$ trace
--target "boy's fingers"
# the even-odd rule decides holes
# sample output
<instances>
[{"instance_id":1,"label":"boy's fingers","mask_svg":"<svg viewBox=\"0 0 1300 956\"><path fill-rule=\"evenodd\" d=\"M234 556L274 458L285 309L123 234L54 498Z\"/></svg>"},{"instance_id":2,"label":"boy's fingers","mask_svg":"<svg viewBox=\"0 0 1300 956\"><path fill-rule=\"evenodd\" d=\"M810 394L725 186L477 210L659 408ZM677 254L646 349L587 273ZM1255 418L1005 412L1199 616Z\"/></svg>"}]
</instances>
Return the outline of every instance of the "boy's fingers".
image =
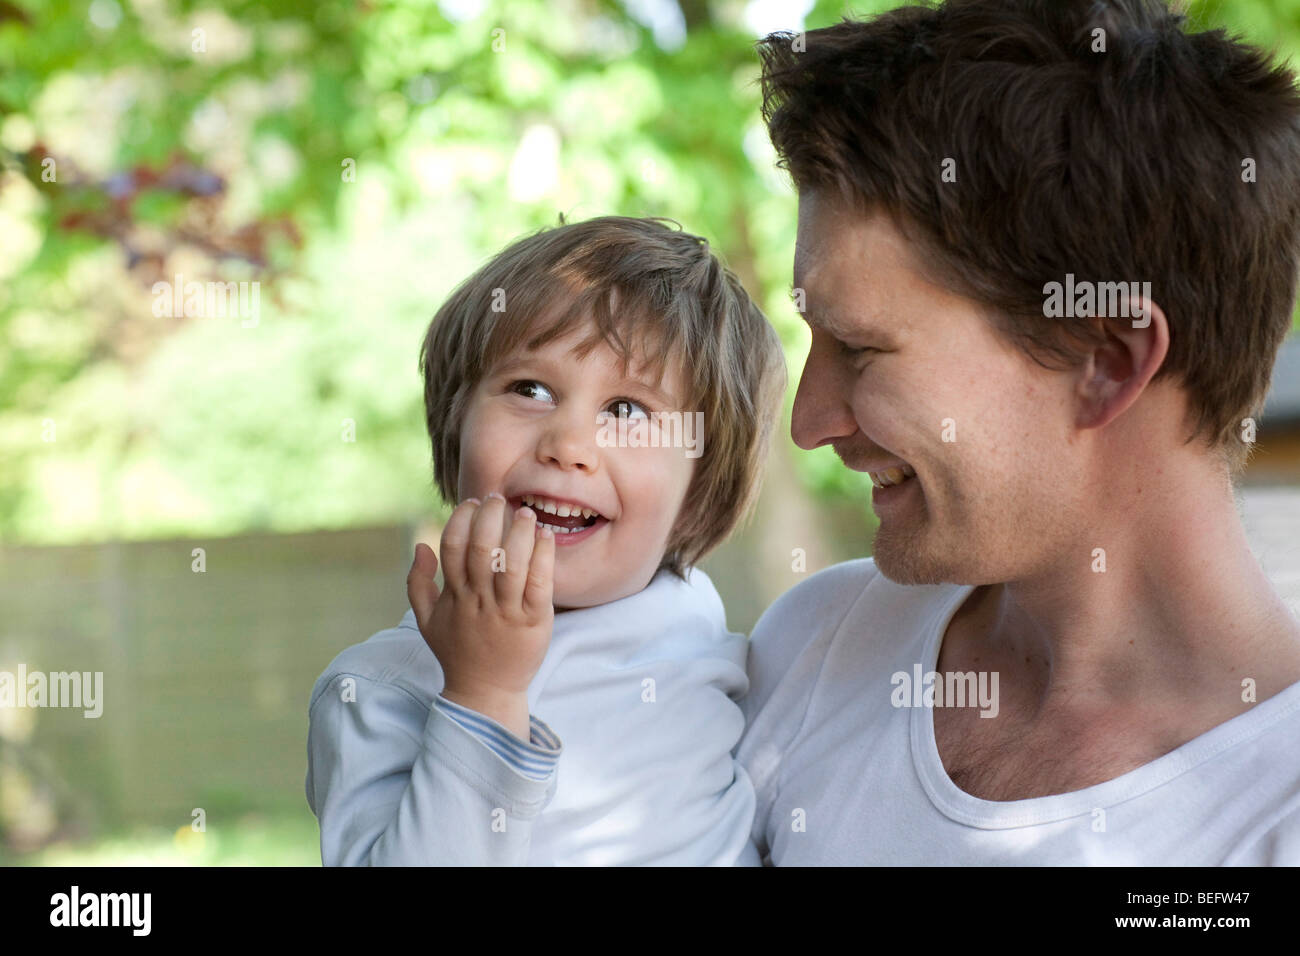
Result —
<instances>
[{"instance_id":1,"label":"boy's fingers","mask_svg":"<svg viewBox=\"0 0 1300 956\"><path fill-rule=\"evenodd\" d=\"M470 528L468 546L465 557L466 576L469 588L490 605L495 604L494 569L502 566L505 552L499 551L494 555L494 550L501 547L505 502L499 495L488 495L478 509Z\"/></svg>"},{"instance_id":2,"label":"boy's fingers","mask_svg":"<svg viewBox=\"0 0 1300 956\"><path fill-rule=\"evenodd\" d=\"M431 615L440 594L436 582L437 559L429 545L418 543L415 548L414 560L407 578L407 591L410 604L422 629Z\"/></svg>"},{"instance_id":3,"label":"boy's fingers","mask_svg":"<svg viewBox=\"0 0 1300 956\"><path fill-rule=\"evenodd\" d=\"M519 609L522 605L524 585L533 551L536 525L536 513L532 508L521 507L512 514L505 546L505 570L495 575L497 605Z\"/></svg>"},{"instance_id":4,"label":"boy's fingers","mask_svg":"<svg viewBox=\"0 0 1300 956\"><path fill-rule=\"evenodd\" d=\"M536 615L551 610L553 606L553 574L556 543L554 533L545 528L538 533L533 549L524 591L524 609Z\"/></svg>"},{"instance_id":5,"label":"boy's fingers","mask_svg":"<svg viewBox=\"0 0 1300 956\"><path fill-rule=\"evenodd\" d=\"M446 590L456 594L468 587L466 573L466 552L468 545L472 520L479 505L478 499L471 498L461 502L453 512L444 528L441 541L442 566Z\"/></svg>"}]
</instances>

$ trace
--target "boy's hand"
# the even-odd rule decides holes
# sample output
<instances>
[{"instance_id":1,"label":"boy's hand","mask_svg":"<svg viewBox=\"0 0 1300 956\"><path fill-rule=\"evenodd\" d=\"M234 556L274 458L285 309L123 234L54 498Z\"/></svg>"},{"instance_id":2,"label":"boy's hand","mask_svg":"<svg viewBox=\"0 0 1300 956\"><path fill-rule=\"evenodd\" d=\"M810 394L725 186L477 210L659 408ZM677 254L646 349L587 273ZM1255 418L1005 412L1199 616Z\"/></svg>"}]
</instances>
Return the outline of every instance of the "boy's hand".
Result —
<instances>
[{"instance_id":1,"label":"boy's hand","mask_svg":"<svg viewBox=\"0 0 1300 956\"><path fill-rule=\"evenodd\" d=\"M550 644L554 614L552 599L555 540L550 530L536 531L536 515L531 508L520 508L507 525L506 501L498 495L490 495L482 504L471 498L457 506L443 531L441 544L445 589L441 595L434 581L437 561L428 545L417 545L414 561L407 580L408 596L423 637L444 669L444 697L496 720L524 741L530 738L527 690Z\"/></svg>"}]
</instances>

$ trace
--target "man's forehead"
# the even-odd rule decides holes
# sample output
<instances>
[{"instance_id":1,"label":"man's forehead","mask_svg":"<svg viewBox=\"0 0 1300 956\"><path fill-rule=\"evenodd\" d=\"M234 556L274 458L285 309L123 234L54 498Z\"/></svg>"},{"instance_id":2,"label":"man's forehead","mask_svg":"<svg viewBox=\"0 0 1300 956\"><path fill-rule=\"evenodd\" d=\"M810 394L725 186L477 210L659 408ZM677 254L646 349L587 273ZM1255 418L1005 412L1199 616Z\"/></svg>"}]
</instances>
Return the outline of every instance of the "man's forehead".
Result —
<instances>
[{"instance_id":1,"label":"man's forehead","mask_svg":"<svg viewBox=\"0 0 1300 956\"><path fill-rule=\"evenodd\" d=\"M798 205L798 221L793 269L795 288L804 288L808 282L813 280L825 256L826 236L829 224L823 222L825 215L821 210L822 202L815 193L802 193Z\"/></svg>"},{"instance_id":2,"label":"man's forehead","mask_svg":"<svg viewBox=\"0 0 1300 956\"><path fill-rule=\"evenodd\" d=\"M807 243L802 242L797 243L793 269L792 293L803 311L817 310L826 311L833 306L835 297L842 295L834 270L837 259L832 248L821 242ZM859 275L859 282L867 277Z\"/></svg>"},{"instance_id":3,"label":"man's forehead","mask_svg":"<svg viewBox=\"0 0 1300 956\"><path fill-rule=\"evenodd\" d=\"M839 284L840 272L847 272L858 280L875 278L864 274L875 265L872 246L875 238L871 222L856 214L850 215L819 193L802 193L800 197L797 235L793 268L794 287L829 294L832 287Z\"/></svg>"},{"instance_id":4,"label":"man's forehead","mask_svg":"<svg viewBox=\"0 0 1300 956\"><path fill-rule=\"evenodd\" d=\"M816 197L805 200L801 195L799 229L794 260L792 290L801 290L807 319L829 331L862 325L895 313L908 311L908 301L921 292L933 290L916 267L911 245L884 214L866 216L846 211ZM852 323L843 312L852 311Z\"/></svg>"}]
</instances>

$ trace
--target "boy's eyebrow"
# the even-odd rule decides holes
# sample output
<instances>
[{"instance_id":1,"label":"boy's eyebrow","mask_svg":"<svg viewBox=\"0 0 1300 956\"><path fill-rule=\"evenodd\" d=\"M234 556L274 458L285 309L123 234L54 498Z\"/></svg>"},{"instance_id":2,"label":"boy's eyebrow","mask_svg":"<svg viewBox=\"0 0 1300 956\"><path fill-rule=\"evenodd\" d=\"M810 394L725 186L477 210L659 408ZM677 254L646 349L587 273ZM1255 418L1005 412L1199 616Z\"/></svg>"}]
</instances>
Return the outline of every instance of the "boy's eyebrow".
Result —
<instances>
[{"instance_id":1,"label":"boy's eyebrow","mask_svg":"<svg viewBox=\"0 0 1300 956\"><path fill-rule=\"evenodd\" d=\"M545 368L548 362L535 356L525 354L499 364L491 373L493 377L509 374L530 365ZM653 397L659 401L662 406L668 408L676 404L674 399L662 390L644 379L631 376L623 376L620 380L619 385L633 385L649 393Z\"/></svg>"}]
</instances>

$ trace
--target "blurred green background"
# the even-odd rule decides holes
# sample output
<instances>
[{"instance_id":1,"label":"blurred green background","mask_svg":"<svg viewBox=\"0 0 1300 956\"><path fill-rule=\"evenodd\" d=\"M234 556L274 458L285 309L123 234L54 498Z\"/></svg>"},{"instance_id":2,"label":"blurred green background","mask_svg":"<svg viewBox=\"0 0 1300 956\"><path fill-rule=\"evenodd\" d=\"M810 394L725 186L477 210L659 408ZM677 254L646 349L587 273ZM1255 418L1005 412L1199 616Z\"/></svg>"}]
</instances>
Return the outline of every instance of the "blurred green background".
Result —
<instances>
[{"instance_id":1,"label":"blurred green background","mask_svg":"<svg viewBox=\"0 0 1300 956\"><path fill-rule=\"evenodd\" d=\"M416 356L428 320L449 290L509 240L547 225L605 214L670 216L710 240L767 311L787 345L792 395L808 342L789 299L796 199L775 163L760 117L754 40L768 31L809 29L894 6L894 2L814 3L729 0L450 0L446 2L182 2L178 0L0 0L0 599L0 669L104 671L105 715L93 720L67 710L0 710L0 862L39 863L319 864L317 831L303 794L308 697L314 680L337 651L397 622L406 608L404 578L414 540L434 541L445 510L433 492ZM766 604L804 575L792 568L792 548L805 549L807 572L870 551L869 479L843 468L829 449L793 454L786 418L754 523L705 564L726 597L731 627L747 631ZM1288 55L1300 48L1300 0L1225 0L1188 6L1198 26L1223 26ZM256 308L227 316L170 314L152 290L175 279L259 283Z\"/></svg>"}]
</instances>

